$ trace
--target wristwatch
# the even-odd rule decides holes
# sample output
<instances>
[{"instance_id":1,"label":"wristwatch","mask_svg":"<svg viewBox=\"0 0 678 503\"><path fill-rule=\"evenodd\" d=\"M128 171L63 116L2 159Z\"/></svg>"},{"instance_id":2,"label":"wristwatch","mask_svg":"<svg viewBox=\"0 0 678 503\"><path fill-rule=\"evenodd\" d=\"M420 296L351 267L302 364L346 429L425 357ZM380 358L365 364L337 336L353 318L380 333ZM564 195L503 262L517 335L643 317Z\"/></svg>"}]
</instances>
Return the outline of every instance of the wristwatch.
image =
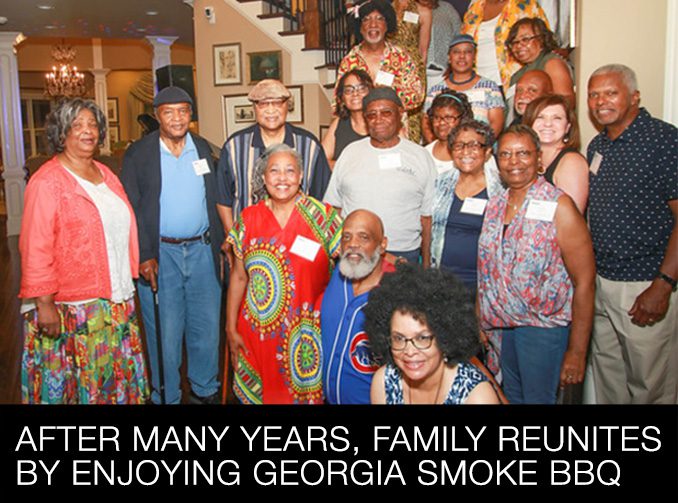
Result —
<instances>
[{"instance_id":1,"label":"wristwatch","mask_svg":"<svg viewBox=\"0 0 678 503\"><path fill-rule=\"evenodd\" d=\"M657 275L657 278L662 280L669 284L672 288L672 290L676 290L678 286L678 281L675 279L660 271L659 271Z\"/></svg>"}]
</instances>

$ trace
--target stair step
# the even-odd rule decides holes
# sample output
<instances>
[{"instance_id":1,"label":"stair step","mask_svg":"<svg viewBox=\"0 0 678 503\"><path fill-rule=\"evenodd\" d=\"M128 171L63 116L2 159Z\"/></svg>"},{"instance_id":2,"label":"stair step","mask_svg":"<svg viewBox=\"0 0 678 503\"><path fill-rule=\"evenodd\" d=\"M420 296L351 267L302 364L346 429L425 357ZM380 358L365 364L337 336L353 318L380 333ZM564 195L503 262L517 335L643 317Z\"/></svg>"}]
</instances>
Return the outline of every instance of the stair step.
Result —
<instances>
[{"instance_id":1,"label":"stair step","mask_svg":"<svg viewBox=\"0 0 678 503\"><path fill-rule=\"evenodd\" d=\"M260 19L272 19L279 18L294 19L293 17L285 14L286 13L280 12L276 12L278 13L271 13L261 14L257 16Z\"/></svg>"},{"instance_id":2,"label":"stair step","mask_svg":"<svg viewBox=\"0 0 678 503\"><path fill-rule=\"evenodd\" d=\"M305 32L304 30L290 30L286 31L280 31L277 33L281 36L303 35Z\"/></svg>"},{"instance_id":3,"label":"stair step","mask_svg":"<svg viewBox=\"0 0 678 503\"><path fill-rule=\"evenodd\" d=\"M325 64L313 67L317 70L326 69L337 69L338 67L339 66L333 63L329 63L331 64Z\"/></svg>"},{"instance_id":4,"label":"stair step","mask_svg":"<svg viewBox=\"0 0 678 503\"><path fill-rule=\"evenodd\" d=\"M324 51L325 49L326 48L322 47L318 46L320 47L305 47L300 50L305 51L316 51L320 50Z\"/></svg>"},{"instance_id":5,"label":"stair step","mask_svg":"<svg viewBox=\"0 0 678 503\"><path fill-rule=\"evenodd\" d=\"M329 84L324 84L323 87L327 89L334 89L335 87L335 83L327 83Z\"/></svg>"},{"instance_id":6,"label":"stair step","mask_svg":"<svg viewBox=\"0 0 678 503\"><path fill-rule=\"evenodd\" d=\"M236 0L240 3L246 3L259 2L263 0Z\"/></svg>"}]
</instances>

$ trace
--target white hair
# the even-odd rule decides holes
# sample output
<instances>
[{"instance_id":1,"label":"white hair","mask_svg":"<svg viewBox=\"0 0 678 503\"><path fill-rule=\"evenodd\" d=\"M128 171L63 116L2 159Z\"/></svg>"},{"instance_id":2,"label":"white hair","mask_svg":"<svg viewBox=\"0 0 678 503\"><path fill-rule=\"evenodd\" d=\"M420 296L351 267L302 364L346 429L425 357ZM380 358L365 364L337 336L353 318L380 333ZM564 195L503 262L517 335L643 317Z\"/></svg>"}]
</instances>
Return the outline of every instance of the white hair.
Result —
<instances>
[{"instance_id":1,"label":"white hair","mask_svg":"<svg viewBox=\"0 0 678 503\"><path fill-rule=\"evenodd\" d=\"M635 72L627 66L622 64L609 64L601 67L594 71L591 75L589 81L594 77L602 75L614 73L619 75L630 93L635 93L638 89L637 80Z\"/></svg>"}]
</instances>

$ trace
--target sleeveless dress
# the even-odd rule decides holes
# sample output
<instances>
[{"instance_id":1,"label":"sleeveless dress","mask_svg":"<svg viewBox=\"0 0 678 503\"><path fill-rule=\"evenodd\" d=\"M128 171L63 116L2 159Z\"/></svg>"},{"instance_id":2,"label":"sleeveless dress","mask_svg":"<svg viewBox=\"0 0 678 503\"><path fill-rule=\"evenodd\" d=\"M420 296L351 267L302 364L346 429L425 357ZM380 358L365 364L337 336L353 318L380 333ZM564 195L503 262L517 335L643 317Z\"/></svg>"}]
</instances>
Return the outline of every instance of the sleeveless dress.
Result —
<instances>
[{"instance_id":1,"label":"sleeveless dress","mask_svg":"<svg viewBox=\"0 0 678 503\"><path fill-rule=\"evenodd\" d=\"M554 180L554 174L562 158L567 154L573 152L579 152L576 148L568 147L563 149L562 149L546 169L543 175L546 180L553 185L555 185Z\"/></svg>"},{"instance_id":2,"label":"sleeveless dress","mask_svg":"<svg viewBox=\"0 0 678 503\"><path fill-rule=\"evenodd\" d=\"M457 369L457 373L453 381L443 405L453 405L463 404L476 386L481 383L488 380L476 367L469 363L465 362L459 362ZM393 405L400 405L404 404L404 397L401 371L394 365L390 363L385 367L384 381L386 400L386 404Z\"/></svg>"},{"instance_id":3,"label":"sleeveless dress","mask_svg":"<svg viewBox=\"0 0 678 503\"><path fill-rule=\"evenodd\" d=\"M350 116L345 118L339 119L334 135L335 135L335 145L334 154L332 160L337 160L344 149L347 146L351 143L366 137L366 135L362 135L356 132L352 127Z\"/></svg>"}]
</instances>

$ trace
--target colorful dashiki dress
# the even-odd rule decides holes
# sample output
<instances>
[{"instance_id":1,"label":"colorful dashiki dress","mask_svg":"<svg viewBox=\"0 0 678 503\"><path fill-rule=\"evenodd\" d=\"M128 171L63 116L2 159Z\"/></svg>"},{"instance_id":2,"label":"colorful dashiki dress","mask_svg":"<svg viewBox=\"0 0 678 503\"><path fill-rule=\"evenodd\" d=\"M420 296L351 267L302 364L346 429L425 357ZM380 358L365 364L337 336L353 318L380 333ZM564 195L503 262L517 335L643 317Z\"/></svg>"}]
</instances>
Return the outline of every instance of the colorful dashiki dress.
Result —
<instances>
[{"instance_id":1,"label":"colorful dashiki dress","mask_svg":"<svg viewBox=\"0 0 678 503\"><path fill-rule=\"evenodd\" d=\"M319 316L313 305L328 283L332 267L330 259L338 249L341 230L341 219L332 207L307 196L300 196L285 226L281 228L273 213L263 201L244 210L227 238L232 245L236 256L243 260L249 279L240 310L237 329L243 339L248 353L240 353L234 381L234 393L242 403L255 404L322 403L322 360Z\"/></svg>"}]
</instances>

